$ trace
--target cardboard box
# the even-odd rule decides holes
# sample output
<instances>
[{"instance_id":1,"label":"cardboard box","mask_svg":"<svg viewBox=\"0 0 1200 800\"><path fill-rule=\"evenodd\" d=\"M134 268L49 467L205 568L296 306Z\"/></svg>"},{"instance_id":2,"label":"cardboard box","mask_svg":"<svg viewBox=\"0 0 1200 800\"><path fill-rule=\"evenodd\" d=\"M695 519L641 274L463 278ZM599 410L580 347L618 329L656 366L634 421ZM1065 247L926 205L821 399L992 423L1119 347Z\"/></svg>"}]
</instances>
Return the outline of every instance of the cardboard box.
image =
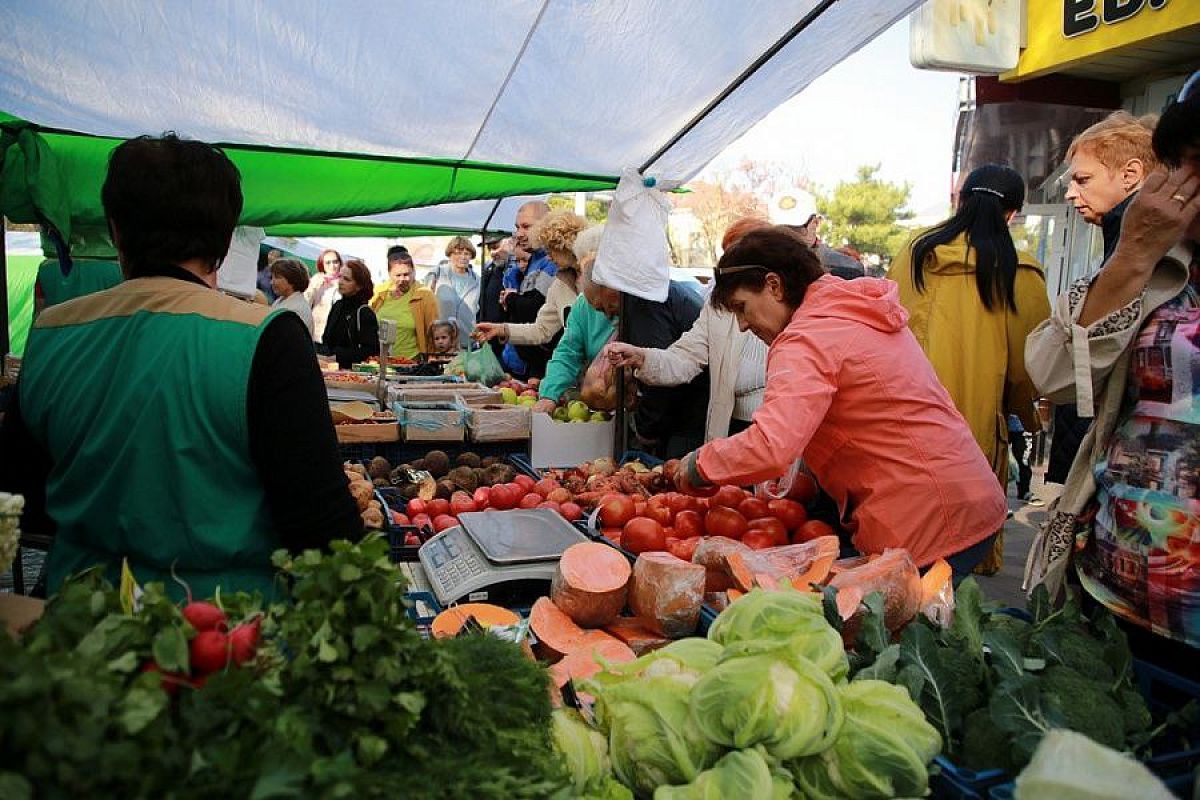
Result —
<instances>
[{"instance_id":1,"label":"cardboard box","mask_svg":"<svg viewBox=\"0 0 1200 800\"><path fill-rule=\"evenodd\" d=\"M458 400L447 402L424 402L407 400L394 406L401 425L404 441L460 442L465 440L467 410Z\"/></svg>"},{"instance_id":2,"label":"cardboard box","mask_svg":"<svg viewBox=\"0 0 1200 800\"><path fill-rule=\"evenodd\" d=\"M367 422L352 424L334 425L338 443L347 443L396 442L400 441L401 435L400 426L396 420L389 422Z\"/></svg>"},{"instance_id":3,"label":"cardboard box","mask_svg":"<svg viewBox=\"0 0 1200 800\"><path fill-rule=\"evenodd\" d=\"M460 384L455 386L421 387L412 387L408 386L390 387L388 391L389 405L410 402L454 402L458 400L478 400L484 403L500 403L500 394L479 384Z\"/></svg>"},{"instance_id":4,"label":"cardboard box","mask_svg":"<svg viewBox=\"0 0 1200 800\"><path fill-rule=\"evenodd\" d=\"M482 401L477 399L467 399L465 402L468 409L468 429L470 440L477 442L516 441L528 439L531 433L531 407Z\"/></svg>"},{"instance_id":5,"label":"cardboard box","mask_svg":"<svg viewBox=\"0 0 1200 800\"><path fill-rule=\"evenodd\" d=\"M551 467L569 467L602 457L612 457L615 432L615 422L611 420L606 422L586 422L572 423L555 421L546 413L533 413L531 422L530 459L532 466L539 469Z\"/></svg>"}]
</instances>

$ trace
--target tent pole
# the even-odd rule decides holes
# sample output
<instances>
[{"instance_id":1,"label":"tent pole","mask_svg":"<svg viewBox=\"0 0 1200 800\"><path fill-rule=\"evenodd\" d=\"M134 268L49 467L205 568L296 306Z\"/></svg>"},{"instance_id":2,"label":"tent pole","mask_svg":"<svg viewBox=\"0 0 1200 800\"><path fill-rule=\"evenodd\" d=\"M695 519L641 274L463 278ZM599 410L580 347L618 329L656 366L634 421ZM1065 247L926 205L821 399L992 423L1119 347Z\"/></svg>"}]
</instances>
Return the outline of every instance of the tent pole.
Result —
<instances>
[{"instance_id":1,"label":"tent pole","mask_svg":"<svg viewBox=\"0 0 1200 800\"><path fill-rule=\"evenodd\" d=\"M614 458L619 460L628 449L628 416L625 405L626 389L626 370L622 368L617 370L616 381L616 392L617 400L615 409L614 444ZM617 324L617 341L626 342L628 328L627 323L628 299L626 294L621 292L620 309Z\"/></svg>"},{"instance_id":2,"label":"tent pole","mask_svg":"<svg viewBox=\"0 0 1200 800\"><path fill-rule=\"evenodd\" d=\"M639 173L644 174L652 165L703 121L715 109L794 39L834 4L838 0L822 0L769 48L754 61L696 115L640 166Z\"/></svg>"},{"instance_id":3,"label":"tent pole","mask_svg":"<svg viewBox=\"0 0 1200 800\"><path fill-rule=\"evenodd\" d=\"M6 240L7 220L0 216L0 234L4 240L0 245L0 297L0 358L4 357L10 350L9 327L9 303L7 285L7 244Z\"/></svg>"}]
</instances>

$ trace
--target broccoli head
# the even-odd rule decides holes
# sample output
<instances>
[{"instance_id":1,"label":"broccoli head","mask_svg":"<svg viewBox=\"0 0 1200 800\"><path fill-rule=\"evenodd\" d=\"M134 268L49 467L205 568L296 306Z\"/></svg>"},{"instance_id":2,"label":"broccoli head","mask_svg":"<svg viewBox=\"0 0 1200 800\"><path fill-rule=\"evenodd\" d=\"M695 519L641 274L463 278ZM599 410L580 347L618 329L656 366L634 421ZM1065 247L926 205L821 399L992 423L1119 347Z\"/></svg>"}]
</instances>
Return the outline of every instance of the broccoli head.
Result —
<instances>
[{"instance_id":1,"label":"broccoli head","mask_svg":"<svg viewBox=\"0 0 1200 800\"><path fill-rule=\"evenodd\" d=\"M977 771L988 769L1002 769L1013 772L1011 756L1012 746L1008 734L993 723L989 710L986 706L977 709L968 714L964 721L962 733L962 762L967 768Z\"/></svg>"},{"instance_id":2,"label":"broccoli head","mask_svg":"<svg viewBox=\"0 0 1200 800\"><path fill-rule=\"evenodd\" d=\"M1055 708L1062 716L1067 728L1086 735L1096 741L1116 750L1123 749L1125 738L1125 712L1109 689L1108 684L1084 675L1072 668L1060 665L1052 665L1045 670L1040 681L1040 691L1047 706Z\"/></svg>"}]
</instances>

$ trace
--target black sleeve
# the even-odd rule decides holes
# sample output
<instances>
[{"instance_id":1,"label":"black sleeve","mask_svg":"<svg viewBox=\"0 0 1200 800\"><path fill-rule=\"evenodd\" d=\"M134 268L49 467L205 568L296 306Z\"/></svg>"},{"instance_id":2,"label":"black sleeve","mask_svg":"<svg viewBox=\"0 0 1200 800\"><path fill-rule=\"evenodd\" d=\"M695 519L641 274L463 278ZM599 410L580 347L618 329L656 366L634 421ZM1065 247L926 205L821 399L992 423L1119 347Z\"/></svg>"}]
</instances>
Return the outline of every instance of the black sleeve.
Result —
<instances>
[{"instance_id":1,"label":"black sleeve","mask_svg":"<svg viewBox=\"0 0 1200 800\"><path fill-rule=\"evenodd\" d=\"M524 324L533 322L536 318L538 312L545 303L545 295L535 289L524 293L509 295L506 302L507 306L507 321Z\"/></svg>"},{"instance_id":2,"label":"black sleeve","mask_svg":"<svg viewBox=\"0 0 1200 800\"><path fill-rule=\"evenodd\" d=\"M364 361L367 357L379 354L380 345L379 340L379 328L377 316L371 308L364 306L355 312L359 323L356 361Z\"/></svg>"},{"instance_id":3,"label":"black sleeve","mask_svg":"<svg viewBox=\"0 0 1200 800\"><path fill-rule=\"evenodd\" d=\"M283 545L292 551L324 547L330 540L344 538L356 540L363 535L363 524L343 473L327 397L308 333L298 315L281 313L263 331L253 360L247 398L250 454L262 480L269 506Z\"/></svg>"},{"instance_id":4,"label":"black sleeve","mask_svg":"<svg viewBox=\"0 0 1200 800\"><path fill-rule=\"evenodd\" d=\"M48 535L54 535L56 528L55 524L46 512L46 482L52 466L49 454L33 436L24 422L19 403L19 386L10 389L12 395L0 429L0 491L23 495L25 503L20 525L21 532Z\"/></svg>"}]
</instances>

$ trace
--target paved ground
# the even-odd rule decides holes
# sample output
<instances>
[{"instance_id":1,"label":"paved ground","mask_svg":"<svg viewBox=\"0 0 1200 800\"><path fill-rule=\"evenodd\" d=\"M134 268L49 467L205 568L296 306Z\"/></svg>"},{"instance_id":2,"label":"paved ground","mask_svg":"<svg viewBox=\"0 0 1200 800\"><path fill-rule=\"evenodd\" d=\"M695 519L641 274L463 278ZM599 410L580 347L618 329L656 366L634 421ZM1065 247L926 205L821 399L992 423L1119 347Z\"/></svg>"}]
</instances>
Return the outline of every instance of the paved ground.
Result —
<instances>
[{"instance_id":1,"label":"paved ground","mask_svg":"<svg viewBox=\"0 0 1200 800\"><path fill-rule=\"evenodd\" d=\"M1044 486L1042 480L1044 468L1035 467L1031 490L1040 500L1044 501L1042 505L1027 504L1016 498L1010 483L1009 507L1013 514L1006 524L1003 568L994 576L976 576L987 598L1021 608L1025 607L1025 596L1021 589L1021 584L1026 556L1036 532L1047 519L1046 507L1062 487L1054 485Z\"/></svg>"}]
</instances>

